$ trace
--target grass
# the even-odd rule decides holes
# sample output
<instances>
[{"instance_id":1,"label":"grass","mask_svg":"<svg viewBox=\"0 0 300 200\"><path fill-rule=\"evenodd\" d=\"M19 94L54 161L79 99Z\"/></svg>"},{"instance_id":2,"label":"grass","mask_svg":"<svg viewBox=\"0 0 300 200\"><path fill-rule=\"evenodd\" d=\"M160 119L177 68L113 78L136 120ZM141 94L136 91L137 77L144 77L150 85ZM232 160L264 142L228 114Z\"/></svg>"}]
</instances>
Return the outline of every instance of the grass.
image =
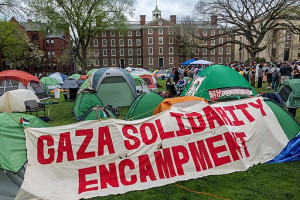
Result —
<instances>
[{"instance_id":1,"label":"grass","mask_svg":"<svg viewBox=\"0 0 300 200\"><path fill-rule=\"evenodd\" d=\"M300 192L299 188L300 184L300 162L289 162L291 163L269 164L260 164L252 167L246 171L222 175L210 176L192 180L179 182L177 183L191 190L202 192L211 193L223 199L231 199L248 200L257 199L266 200L270 199L275 200L296 200L300 199ZM112 195L101 198L93 198L93 200L108 199L124 200L133 199L141 199L145 200L160 199L181 200L198 199L206 200L217 199L211 196L188 191L174 184L170 184L165 186L153 188L141 191L134 191L119 195ZM59 104L47 105L46 108L48 114L53 120L48 123L52 126L56 126L69 124L75 122L74 118L71 112L73 104L73 102L65 102L62 95L60 99L51 99L52 100L59 101ZM165 80L157 80L163 86L157 90L161 91L165 91ZM125 117L128 107L121 108L121 118ZM264 82L263 88L255 89L259 92L270 92L265 90L266 85ZM296 118L300 122L300 111L298 110ZM40 117L43 113L39 113Z\"/></svg>"}]
</instances>

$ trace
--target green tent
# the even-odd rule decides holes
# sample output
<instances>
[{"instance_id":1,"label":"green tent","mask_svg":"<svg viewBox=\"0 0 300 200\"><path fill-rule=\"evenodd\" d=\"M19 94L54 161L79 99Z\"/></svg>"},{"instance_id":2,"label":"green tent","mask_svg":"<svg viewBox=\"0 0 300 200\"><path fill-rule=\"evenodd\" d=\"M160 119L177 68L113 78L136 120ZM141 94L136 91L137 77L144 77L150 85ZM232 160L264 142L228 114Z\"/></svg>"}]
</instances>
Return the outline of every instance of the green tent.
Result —
<instances>
[{"instance_id":1,"label":"green tent","mask_svg":"<svg viewBox=\"0 0 300 200\"><path fill-rule=\"evenodd\" d=\"M237 99L256 95L256 91L254 89L246 79L237 72L229 67L224 65L211 65L200 71L196 77L187 85L185 89L180 96L196 96L205 98L206 100Z\"/></svg>"},{"instance_id":2,"label":"green tent","mask_svg":"<svg viewBox=\"0 0 300 200\"><path fill-rule=\"evenodd\" d=\"M97 107L99 106L95 107L94 107L89 110L84 117L83 120L93 120L102 119L115 118L116 120L116 117L107 109L103 107Z\"/></svg>"},{"instance_id":3,"label":"green tent","mask_svg":"<svg viewBox=\"0 0 300 200\"><path fill-rule=\"evenodd\" d=\"M143 93L144 92L148 93L149 92L150 92L146 83L140 76L132 76L134 80L136 88L137 93L138 95Z\"/></svg>"},{"instance_id":4,"label":"green tent","mask_svg":"<svg viewBox=\"0 0 300 200\"><path fill-rule=\"evenodd\" d=\"M283 105L289 108L299 108L300 106L300 79L292 79L287 81L286 81L283 83L281 85L277 92L278 92L281 97L283 101Z\"/></svg>"},{"instance_id":5,"label":"green tent","mask_svg":"<svg viewBox=\"0 0 300 200\"><path fill-rule=\"evenodd\" d=\"M81 89L89 87L89 80L91 79L88 78L85 80L84 81L81 85L80 87Z\"/></svg>"},{"instance_id":6,"label":"green tent","mask_svg":"<svg viewBox=\"0 0 300 200\"><path fill-rule=\"evenodd\" d=\"M88 77L96 71L99 70L95 68L90 70L89 70L86 75L88 76L86 77Z\"/></svg>"},{"instance_id":7,"label":"green tent","mask_svg":"<svg viewBox=\"0 0 300 200\"><path fill-rule=\"evenodd\" d=\"M71 77L77 80L79 79L81 75L79 74L74 74L69 77Z\"/></svg>"},{"instance_id":8,"label":"green tent","mask_svg":"<svg viewBox=\"0 0 300 200\"><path fill-rule=\"evenodd\" d=\"M152 116L152 114L155 109L164 99L164 98L157 94L153 92L148 92L150 93L144 93L137 98L132 104L129 109L125 118L125 120L134 120L141 119Z\"/></svg>"},{"instance_id":9,"label":"green tent","mask_svg":"<svg viewBox=\"0 0 300 200\"><path fill-rule=\"evenodd\" d=\"M45 86L50 90L54 89L59 87L59 83L55 78L51 77L42 77L40 80L43 85L44 86Z\"/></svg>"},{"instance_id":10,"label":"green tent","mask_svg":"<svg viewBox=\"0 0 300 200\"><path fill-rule=\"evenodd\" d=\"M271 108L276 117L285 133L289 140L293 139L300 131L300 126L299 122L287 112L288 111L281 106L277 104L273 101L269 99L264 99L265 103Z\"/></svg>"},{"instance_id":11,"label":"green tent","mask_svg":"<svg viewBox=\"0 0 300 200\"><path fill-rule=\"evenodd\" d=\"M21 117L29 121L29 127L46 127L50 126L38 118L33 116L19 113L0 113L0 169L7 170L13 172L18 172L25 163L27 159L24 129L22 125L19 124Z\"/></svg>"},{"instance_id":12,"label":"green tent","mask_svg":"<svg viewBox=\"0 0 300 200\"><path fill-rule=\"evenodd\" d=\"M90 92L82 92L77 95L75 102L74 102L72 111L75 117L76 122L77 121L79 121L83 120L87 112L92 108L98 105L101 107L104 106L102 102L96 94L94 91L94 93Z\"/></svg>"}]
</instances>

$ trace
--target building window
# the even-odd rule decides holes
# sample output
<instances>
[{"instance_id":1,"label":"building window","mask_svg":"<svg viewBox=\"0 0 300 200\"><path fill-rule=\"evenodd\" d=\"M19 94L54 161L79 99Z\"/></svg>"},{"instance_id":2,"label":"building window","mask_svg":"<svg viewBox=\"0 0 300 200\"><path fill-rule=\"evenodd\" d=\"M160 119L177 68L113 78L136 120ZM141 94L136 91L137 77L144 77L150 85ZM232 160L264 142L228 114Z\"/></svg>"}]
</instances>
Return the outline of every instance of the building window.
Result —
<instances>
[{"instance_id":1,"label":"building window","mask_svg":"<svg viewBox=\"0 0 300 200\"><path fill-rule=\"evenodd\" d=\"M95 59L95 66L99 66L99 59Z\"/></svg>"},{"instance_id":2,"label":"building window","mask_svg":"<svg viewBox=\"0 0 300 200\"><path fill-rule=\"evenodd\" d=\"M163 34L163 29L158 29L158 34Z\"/></svg>"},{"instance_id":3,"label":"building window","mask_svg":"<svg viewBox=\"0 0 300 200\"><path fill-rule=\"evenodd\" d=\"M173 64L173 57L169 57L169 64Z\"/></svg>"},{"instance_id":4,"label":"building window","mask_svg":"<svg viewBox=\"0 0 300 200\"><path fill-rule=\"evenodd\" d=\"M173 47L169 47L169 54L173 54Z\"/></svg>"},{"instance_id":5,"label":"building window","mask_svg":"<svg viewBox=\"0 0 300 200\"><path fill-rule=\"evenodd\" d=\"M153 29L148 29L148 34L153 34Z\"/></svg>"},{"instance_id":6,"label":"building window","mask_svg":"<svg viewBox=\"0 0 300 200\"><path fill-rule=\"evenodd\" d=\"M111 31L110 34L113 38L115 36L115 32L113 31Z\"/></svg>"},{"instance_id":7,"label":"building window","mask_svg":"<svg viewBox=\"0 0 300 200\"><path fill-rule=\"evenodd\" d=\"M141 48L137 48L137 55L141 55Z\"/></svg>"},{"instance_id":8,"label":"building window","mask_svg":"<svg viewBox=\"0 0 300 200\"><path fill-rule=\"evenodd\" d=\"M219 53L220 55L223 54L223 48L221 47L219 47Z\"/></svg>"},{"instance_id":9,"label":"building window","mask_svg":"<svg viewBox=\"0 0 300 200\"><path fill-rule=\"evenodd\" d=\"M98 49L94 49L94 55L95 57L99 57L99 50ZM99 60L98 59L98 61L99 61Z\"/></svg>"},{"instance_id":10,"label":"building window","mask_svg":"<svg viewBox=\"0 0 300 200\"><path fill-rule=\"evenodd\" d=\"M54 40L51 40L51 47L54 47ZM98 42L98 40L96 41ZM98 45L98 43L96 44Z\"/></svg>"},{"instance_id":11,"label":"building window","mask_svg":"<svg viewBox=\"0 0 300 200\"><path fill-rule=\"evenodd\" d=\"M128 51L128 55L131 56L133 55L133 51L132 48L129 48Z\"/></svg>"},{"instance_id":12,"label":"building window","mask_svg":"<svg viewBox=\"0 0 300 200\"><path fill-rule=\"evenodd\" d=\"M203 45L207 45L207 40L203 40Z\"/></svg>"},{"instance_id":13,"label":"building window","mask_svg":"<svg viewBox=\"0 0 300 200\"><path fill-rule=\"evenodd\" d=\"M124 46L124 39L120 39L119 41L119 45L122 46Z\"/></svg>"},{"instance_id":14,"label":"building window","mask_svg":"<svg viewBox=\"0 0 300 200\"><path fill-rule=\"evenodd\" d=\"M103 59L103 66L108 66L108 64L107 59Z\"/></svg>"},{"instance_id":15,"label":"building window","mask_svg":"<svg viewBox=\"0 0 300 200\"><path fill-rule=\"evenodd\" d=\"M50 41L48 40L46 40L46 46L49 47L50 45Z\"/></svg>"},{"instance_id":16,"label":"building window","mask_svg":"<svg viewBox=\"0 0 300 200\"><path fill-rule=\"evenodd\" d=\"M149 55L153 55L153 48L151 47L148 48L148 53Z\"/></svg>"},{"instance_id":17,"label":"building window","mask_svg":"<svg viewBox=\"0 0 300 200\"><path fill-rule=\"evenodd\" d=\"M124 49L120 49L120 56L124 56Z\"/></svg>"},{"instance_id":18,"label":"building window","mask_svg":"<svg viewBox=\"0 0 300 200\"><path fill-rule=\"evenodd\" d=\"M226 50L226 54L231 54L231 47L227 47Z\"/></svg>"},{"instance_id":19,"label":"building window","mask_svg":"<svg viewBox=\"0 0 300 200\"><path fill-rule=\"evenodd\" d=\"M203 57L203 60L207 60L207 58L205 57Z\"/></svg>"},{"instance_id":20,"label":"building window","mask_svg":"<svg viewBox=\"0 0 300 200\"><path fill-rule=\"evenodd\" d=\"M111 39L111 46L115 46L115 39Z\"/></svg>"},{"instance_id":21,"label":"building window","mask_svg":"<svg viewBox=\"0 0 300 200\"><path fill-rule=\"evenodd\" d=\"M111 56L116 56L116 50L115 49L111 49Z\"/></svg>"},{"instance_id":22,"label":"building window","mask_svg":"<svg viewBox=\"0 0 300 200\"><path fill-rule=\"evenodd\" d=\"M223 44L223 38L219 38L219 44Z\"/></svg>"},{"instance_id":23,"label":"building window","mask_svg":"<svg viewBox=\"0 0 300 200\"><path fill-rule=\"evenodd\" d=\"M112 60L112 66L116 66L116 59L114 57Z\"/></svg>"},{"instance_id":24,"label":"building window","mask_svg":"<svg viewBox=\"0 0 300 200\"><path fill-rule=\"evenodd\" d=\"M133 58L129 58L129 65L133 65Z\"/></svg>"},{"instance_id":25,"label":"building window","mask_svg":"<svg viewBox=\"0 0 300 200\"><path fill-rule=\"evenodd\" d=\"M215 34L215 30L211 30L211 35L214 36Z\"/></svg>"},{"instance_id":26,"label":"building window","mask_svg":"<svg viewBox=\"0 0 300 200\"><path fill-rule=\"evenodd\" d=\"M153 38L152 37L148 37L148 44L151 45L153 44Z\"/></svg>"},{"instance_id":27,"label":"building window","mask_svg":"<svg viewBox=\"0 0 300 200\"><path fill-rule=\"evenodd\" d=\"M105 31L103 32L102 33L102 37L106 37L106 31Z\"/></svg>"},{"instance_id":28,"label":"building window","mask_svg":"<svg viewBox=\"0 0 300 200\"><path fill-rule=\"evenodd\" d=\"M141 65L141 58L137 58L137 65Z\"/></svg>"},{"instance_id":29,"label":"building window","mask_svg":"<svg viewBox=\"0 0 300 200\"><path fill-rule=\"evenodd\" d=\"M153 65L153 58L151 57L149 57L149 65Z\"/></svg>"},{"instance_id":30,"label":"building window","mask_svg":"<svg viewBox=\"0 0 300 200\"><path fill-rule=\"evenodd\" d=\"M210 52L211 55L214 55L215 53L215 49L211 49Z\"/></svg>"},{"instance_id":31,"label":"building window","mask_svg":"<svg viewBox=\"0 0 300 200\"><path fill-rule=\"evenodd\" d=\"M123 36L123 32L119 31L119 36Z\"/></svg>"},{"instance_id":32,"label":"building window","mask_svg":"<svg viewBox=\"0 0 300 200\"><path fill-rule=\"evenodd\" d=\"M211 62L214 63L215 63L215 58L213 57L211 57Z\"/></svg>"},{"instance_id":33,"label":"building window","mask_svg":"<svg viewBox=\"0 0 300 200\"><path fill-rule=\"evenodd\" d=\"M132 31L128 31L128 36L132 36Z\"/></svg>"},{"instance_id":34,"label":"building window","mask_svg":"<svg viewBox=\"0 0 300 200\"><path fill-rule=\"evenodd\" d=\"M98 39L94 39L93 41L94 47L98 47Z\"/></svg>"},{"instance_id":35,"label":"building window","mask_svg":"<svg viewBox=\"0 0 300 200\"><path fill-rule=\"evenodd\" d=\"M158 40L159 38L159 44L163 44L163 37L159 37Z\"/></svg>"},{"instance_id":36,"label":"building window","mask_svg":"<svg viewBox=\"0 0 300 200\"><path fill-rule=\"evenodd\" d=\"M107 56L107 49L103 49L103 56Z\"/></svg>"},{"instance_id":37,"label":"building window","mask_svg":"<svg viewBox=\"0 0 300 200\"><path fill-rule=\"evenodd\" d=\"M231 38L227 38L227 42L230 42L228 43L227 44L227 45L231 45L230 40L231 42Z\"/></svg>"},{"instance_id":38,"label":"building window","mask_svg":"<svg viewBox=\"0 0 300 200\"><path fill-rule=\"evenodd\" d=\"M223 62L223 58L221 57L219 57L218 62L220 64L224 63Z\"/></svg>"},{"instance_id":39,"label":"building window","mask_svg":"<svg viewBox=\"0 0 300 200\"><path fill-rule=\"evenodd\" d=\"M132 46L132 39L128 39L128 46Z\"/></svg>"},{"instance_id":40,"label":"building window","mask_svg":"<svg viewBox=\"0 0 300 200\"><path fill-rule=\"evenodd\" d=\"M229 57L227 57L226 60L226 64L229 64L231 62L231 58Z\"/></svg>"},{"instance_id":41,"label":"building window","mask_svg":"<svg viewBox=\"0 0 300 200\"><path fill-rule=\"evenodd\" d=\"M141 34L141 32L140 31L136 31L136 36L140 36Z\"/></svg>"},{"instance_id":42,"label":"building window","mask_svg":"<svg viewBox=\"0 0 300 200\"><path fill-rule=\"evenodd\" d=\"M173 44L173 37L169 37L169 44Z\"/></svg>"},{"instance_id":43,"label":"building window","mask_svg":"<svg viewBox=\"0 0 300 200\"><path fill-rule=\"evenodd\" d=\"M55 51L52 51L52 56L54 59L55 55Z\"/></svg>"},{"instance_id":44,"label":"building window","mask_svg":"<svg viewBox=\"0 0 300 200\"><path fill-rule=\"evenodd\" d=\"M162 55L163 53L163 47L159 47L159 55Z\"/></svg>"},{"instance_id":45,"label":"building window","mask_svg":"<svg viewBox=\"0 0 300 200\"><path fill-rule=\"evenodd\" d=\"M47 52L48 58L51 58L51 51L49 51Z\"/></svg>"},{"instance_id":46,"label":"building window","mask_svg":"<svg viewBox=\"0 0 300 200\"><path fill-rule=\"evenodd\" d=\"M203 35L207 36L205 35L207 35L207 30L203 30Z\"/></svg>"},{"instance_id":47,"label":"building window","mask_svg":"<svg viewBox=\"0 0 300 200\"><path fill-rule=\"evenodd\" d=\"M211 45L215 45L215 40L211 40Z\"/></svg>"},{"instance_id":48,"label":"building window","mask_svg":"<svg viewBox=\"0 0 300 200\"><path fill-rule=\"evenodd\" d=\"M203 55L206 55L207 53L207 48L203 48L202 53L203 51Z\"/></svg>"},{"instance_id":49,"label":"building window","mask_svg":"<svg viewBox=\"0 0 300 200\"><path fill-rule=\"evenodd\" d=\"M136 44L137 46L141 46L141 39L136 39Z\"/></svg>"},{"instance_id":50,"label":"building window","mask_svg":"<svg viewBox=\"0 0 300 200\"><path fill-rule=\"evenodd\" d=\"M107 46L107 40L106 39L102 39L102 46Z\"/></svg>"}]
</instances>

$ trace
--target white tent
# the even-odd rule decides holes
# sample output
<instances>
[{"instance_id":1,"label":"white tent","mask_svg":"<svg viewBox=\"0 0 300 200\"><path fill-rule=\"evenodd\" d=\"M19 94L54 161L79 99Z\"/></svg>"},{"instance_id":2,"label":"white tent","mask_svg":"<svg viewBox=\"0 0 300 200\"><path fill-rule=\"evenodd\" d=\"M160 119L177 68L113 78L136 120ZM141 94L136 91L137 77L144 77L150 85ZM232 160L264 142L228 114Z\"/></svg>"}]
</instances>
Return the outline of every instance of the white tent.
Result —
<instances>
[{"instance_id":1,"label":"white tent","mask_svg":"<svg viewBox=\"0 0 300 200\"><path fill-rule=\"evenodd\" d=\"M213 64L214 63L204 60L197 60L195 61L190 63L190 65L196 65L200 64L207 65Z\"/></svg>"},{"instance_id":2,"label":"white tent","mask_svg":"<svg viewBox=\"0 0 300 200\"><path fill-rule=\"evenodd\" d=\"M38 97L32 92L32 91L24 89L16 89L18 90L14 90L6 92L5 94L0 97L0 112L25 112L26 110L24 103L25 101L30 100L36 100L38 103L39 101Z\"/></svg>"}]
</instances>

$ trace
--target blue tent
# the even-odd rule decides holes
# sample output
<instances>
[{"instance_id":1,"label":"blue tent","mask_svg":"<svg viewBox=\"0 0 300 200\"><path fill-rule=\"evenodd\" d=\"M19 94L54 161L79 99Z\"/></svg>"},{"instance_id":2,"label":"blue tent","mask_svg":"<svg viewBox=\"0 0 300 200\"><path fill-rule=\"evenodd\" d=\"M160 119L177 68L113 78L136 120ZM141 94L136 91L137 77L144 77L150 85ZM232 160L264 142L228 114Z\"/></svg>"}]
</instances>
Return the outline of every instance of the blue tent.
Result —
<instances>
[{"instance_id":1,"label":"blue tent","mask_svg":"<svg viewBox=\"0 0 300 200\"><path fill-rule=\"evenodd\" d=\"M190 63L195 61L195 59L191 59L187 61L186 61L181 64L182 66L186 66L190 64Z\"/></svg>"}]
</instances>

